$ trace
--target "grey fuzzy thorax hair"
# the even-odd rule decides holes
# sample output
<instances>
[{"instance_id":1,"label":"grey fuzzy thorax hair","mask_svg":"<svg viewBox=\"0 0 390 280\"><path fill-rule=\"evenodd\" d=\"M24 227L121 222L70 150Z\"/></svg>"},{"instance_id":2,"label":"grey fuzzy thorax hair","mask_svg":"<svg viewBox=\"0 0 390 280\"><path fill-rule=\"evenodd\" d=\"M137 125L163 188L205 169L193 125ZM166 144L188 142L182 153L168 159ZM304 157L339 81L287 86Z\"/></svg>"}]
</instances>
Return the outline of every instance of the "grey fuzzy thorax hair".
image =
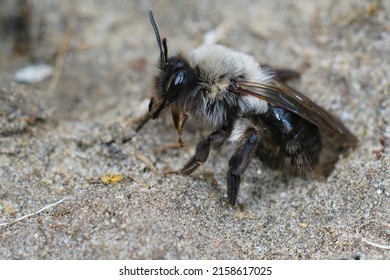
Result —
<instances>
[{"instance_id":1,"label":"grey fuzzy thorax hair","mask_svg":"<svg viewBox=\"0 0 390 280\"><path fill-rule=\"evenodd\" d=\"M272 79L272 72L266 69L262 69L258 62L252 57L246 54L238 52L220 45L206 45L191 50L187 52L186 56L192 68L197 69L198 73L199 87L189 99L186 105L188 112L202 125L214 129L218 129L225 125L231 114L238 116L248 114L259 114L264 113L267 109L267 102L252 96L240 96L229 91L228 88L232 80L237 81L249 81L263 83L269 83Z\"/></svg>"}]
</instances>

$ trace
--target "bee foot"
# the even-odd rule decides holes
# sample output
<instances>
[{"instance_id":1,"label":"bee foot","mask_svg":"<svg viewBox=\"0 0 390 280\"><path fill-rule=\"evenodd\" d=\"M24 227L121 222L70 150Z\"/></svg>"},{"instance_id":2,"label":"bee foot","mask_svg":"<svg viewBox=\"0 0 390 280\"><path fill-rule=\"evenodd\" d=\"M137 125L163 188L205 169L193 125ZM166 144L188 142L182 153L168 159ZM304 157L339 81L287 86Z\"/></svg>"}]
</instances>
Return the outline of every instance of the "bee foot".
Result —
<instances>
[{"instance_id":1,"label":"bee foot","mask_svg":"<svg viewBox=\"0 0 390 280\"><path fill-rule=\"evenodd\" d=\"M174 171L176 170L172 170L170 171L164 172L164 176L175 175L181 174L181 171L183 170L178 170Z\"/></svg>"}]
</instances>

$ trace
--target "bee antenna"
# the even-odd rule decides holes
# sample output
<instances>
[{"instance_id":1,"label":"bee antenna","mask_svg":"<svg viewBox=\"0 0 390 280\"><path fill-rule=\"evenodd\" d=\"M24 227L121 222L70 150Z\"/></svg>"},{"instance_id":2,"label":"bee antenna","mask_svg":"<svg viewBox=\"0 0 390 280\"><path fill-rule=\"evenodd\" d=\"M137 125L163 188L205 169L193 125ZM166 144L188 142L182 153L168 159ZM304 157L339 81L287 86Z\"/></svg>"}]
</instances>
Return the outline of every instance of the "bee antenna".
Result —
<instances>
[{"instance_id":1,"label":"bee antenna","mask_svg":"<svg viewBox=\"0 0 390 280\"><path fill-rule=\"evenodd\" d=\"M161 62L164 66L164 70L167 64L168 58L168 53L167 42L166 38L163 38L162 43L161 41L160 34L154 19L153 13L150 9L149 14L150 20L154 31L156 36L157 42L159 46L160 50L160 58Z\"/></svg>"}]
</instances>

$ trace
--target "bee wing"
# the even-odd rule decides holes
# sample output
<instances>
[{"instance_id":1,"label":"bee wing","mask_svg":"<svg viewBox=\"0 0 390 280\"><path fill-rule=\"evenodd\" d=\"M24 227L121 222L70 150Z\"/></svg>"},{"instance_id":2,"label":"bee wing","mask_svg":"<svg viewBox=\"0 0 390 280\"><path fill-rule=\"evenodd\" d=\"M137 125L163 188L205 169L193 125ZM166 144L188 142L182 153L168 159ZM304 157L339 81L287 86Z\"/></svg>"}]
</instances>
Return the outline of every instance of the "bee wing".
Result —
<instances>
[{"instance_id":1,"label":"bee wing","mask_svg":"<svg viewBox=\"0 0 390 280\"><path fill-rule=\"evenodd\" d=\"M346 138L345 139L353 144L356 143L356 138L340 121L301 93L286 85L276 81L266 84L254 82L247 82L241 81L230 84L230 90L241 95L250 95L266 101L274 106L280 107L294 113L323 129L329 128L335 132L336 132Z\"/></svg>"}]
</instances>

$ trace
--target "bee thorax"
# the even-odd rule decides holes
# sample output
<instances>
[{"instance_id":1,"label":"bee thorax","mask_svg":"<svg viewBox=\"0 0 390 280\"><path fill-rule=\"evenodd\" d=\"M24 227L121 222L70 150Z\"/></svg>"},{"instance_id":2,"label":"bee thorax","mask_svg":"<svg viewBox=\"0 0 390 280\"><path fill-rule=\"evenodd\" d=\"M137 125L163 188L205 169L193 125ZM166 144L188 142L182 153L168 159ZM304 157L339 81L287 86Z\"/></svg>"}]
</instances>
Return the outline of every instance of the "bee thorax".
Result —
<instances>
[{"instance_id":1,"label":"bee thorax","mask_svg":"<svg viewBox=\"0 0 390 280\"><path fill-rule=\"evenodd\" d=\"M251 121L250 120L241 118L242 119L238 119L234 124L233 129L231 133L230 138L229 140L232 142L239 142L245 136L245 132L249 129L252 128L256 128L255 124Z\"/></svg>"}]
</instances>

